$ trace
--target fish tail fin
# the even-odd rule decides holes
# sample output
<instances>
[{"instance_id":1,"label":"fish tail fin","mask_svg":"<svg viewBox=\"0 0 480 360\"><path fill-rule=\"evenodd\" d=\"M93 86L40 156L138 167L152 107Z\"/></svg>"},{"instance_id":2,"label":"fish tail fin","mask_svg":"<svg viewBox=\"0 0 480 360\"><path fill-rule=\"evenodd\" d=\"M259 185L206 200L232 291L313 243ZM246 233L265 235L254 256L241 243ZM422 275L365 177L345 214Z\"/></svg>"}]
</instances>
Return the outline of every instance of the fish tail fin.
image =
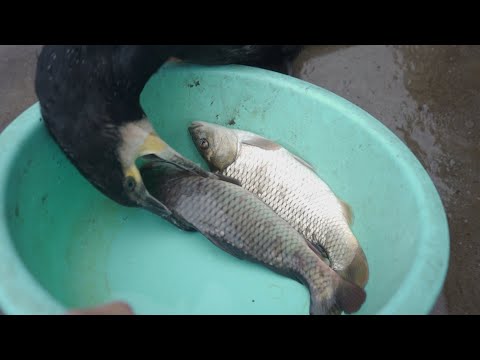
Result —
<instances>
[{"instance_id":1,"label":"fish tail fin","mask_svg":"<svg viewBox=\"0 0 480 360\"><path fill-rule=\"evenodd\" d=\"M358 311L366 300L366 293L362 288L343 279L337 275L337 287L335 288L330 296L326 297L325 296L323 291L311 291L310 302L310 315L340 315L343 311L348 314L350 314Z\"/></svg>"},{"instance_id":2,"label":"fish tail fin","mask_svg":"<svg viewBox=\"0 0 480 360\"><path fill-rule=\"evenodd\" d=\"M353 259L351 262L344 270L338 271L339 275L348 280L352 282L360 287L365 288L369 278L369 268L367 259L365 254L362 248L358 246Z\"/></svg>"},{"instance_id":3,"label":"fish tail fin","mask_svg":"<svg viewBox=\"0 0 480 360\"><path fill-rule=\"evenodd\" d=\"M358 311L366 300L366 293L364 289L344 279L340 278L338 286L335 295L336 304L344 311L348 314L354 313Z\"/></svg>"},{"instance_id":4,"label":"fish tail fin","mask_svg":"<svg viewBox=\"0 0 480 360\"><path fill-rule=\"evenodd\" d=\"M347 222L350 226L353 225L354 221L354 214L351 206L346 202L342 200L340 200L339 199L342 210L342 212Z\"/></svg>"},{"instance_id":5,"label":"fish tail fin","mask_svg":"<svg viewBox=\"0 0 480 360\"><path fill-rule=\"evenodd\" d=\"M341 315L343 311L342 310L339 306L335 304L328 312L327 314L330 315Z\"/></svg>"}]
</instances>

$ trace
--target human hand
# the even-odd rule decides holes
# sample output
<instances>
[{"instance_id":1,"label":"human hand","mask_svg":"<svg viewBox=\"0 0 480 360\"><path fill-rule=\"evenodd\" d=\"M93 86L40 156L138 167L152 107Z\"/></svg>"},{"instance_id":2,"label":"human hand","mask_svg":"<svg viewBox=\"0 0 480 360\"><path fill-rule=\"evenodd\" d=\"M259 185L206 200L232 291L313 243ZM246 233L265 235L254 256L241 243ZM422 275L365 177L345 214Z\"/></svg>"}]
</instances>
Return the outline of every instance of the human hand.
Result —
<instances>
[{"instance_id":1,"label":"human hand","mask_svg":"<svg viewBox=\"0 0 480 360\"><path fill-rule=\"evenodd\" d=\"M77 309L73 309L67 312L67 315L134 315L133 309L126 303L118 301L119 302L113 302L98 306L89 308Z\"/></svg>"}]
</instances>

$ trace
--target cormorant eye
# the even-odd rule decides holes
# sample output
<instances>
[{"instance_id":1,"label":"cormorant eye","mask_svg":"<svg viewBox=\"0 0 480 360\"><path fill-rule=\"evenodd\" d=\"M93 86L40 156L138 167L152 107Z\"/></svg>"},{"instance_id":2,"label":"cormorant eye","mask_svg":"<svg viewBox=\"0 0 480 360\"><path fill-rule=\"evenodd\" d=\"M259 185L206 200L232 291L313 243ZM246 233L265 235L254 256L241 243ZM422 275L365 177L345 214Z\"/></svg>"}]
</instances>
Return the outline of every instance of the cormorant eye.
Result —
<instances>
[{"instance_id":1,"label":"cormorant eye","mask_svg":"<svg viewBox=\"0 0 480 360\"><path fill-rule=\"evenodd\" d=\"M136 186L136 182L134 178L132 177L127 177L126 180L126 184L127 190L131 192L132 191L134 190Z\"/></svg>"},{"instance_id":2,"label":"cormorant eye","mask_svg":"<svg viewBox=\"0 0 480 360\"><path fill-rule=\"evenodd\" d=\"M205 138L201 138L199 141L199 145L201 149L208 149L209 145L209 143Z\"/></svg>"}]
</instances>

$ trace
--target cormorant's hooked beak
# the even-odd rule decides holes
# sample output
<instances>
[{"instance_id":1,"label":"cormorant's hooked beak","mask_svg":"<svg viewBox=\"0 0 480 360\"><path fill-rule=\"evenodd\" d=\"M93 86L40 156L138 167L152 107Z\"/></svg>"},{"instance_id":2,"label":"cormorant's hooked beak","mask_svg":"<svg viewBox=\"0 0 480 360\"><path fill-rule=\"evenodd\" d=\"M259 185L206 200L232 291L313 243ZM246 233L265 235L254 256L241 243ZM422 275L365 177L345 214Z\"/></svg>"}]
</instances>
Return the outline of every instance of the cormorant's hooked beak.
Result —
<instances>
[{"instance_id":1,"label":"cormorant's hooked beak","mask_svg":"<svg viewBox=\"0 0 480 360\"><path fill-rule=\"evenodd\" d=\"M162 217L168 217L171 215L171 211L162 203L159 201L154 197L145 189L145 196L140 205L145 209L150 211L155 214Z\"/></svg>"},{"instance_id":2,"label":"cormorant's hooked beak","mask_svg":"<svg viewBox=\"0 0 480 360\"><path fill-rule=\"evenodd\" d=\"M197 164L181 155L155 134L150 134L143 144L138 157L143 157L148 162L148 157L144 157L150 154L150 158L155 162L162 162L170 164L184 171L193 173L201 176L214 178L216 176L203 169Z\"/></svg>"}]
</instances>

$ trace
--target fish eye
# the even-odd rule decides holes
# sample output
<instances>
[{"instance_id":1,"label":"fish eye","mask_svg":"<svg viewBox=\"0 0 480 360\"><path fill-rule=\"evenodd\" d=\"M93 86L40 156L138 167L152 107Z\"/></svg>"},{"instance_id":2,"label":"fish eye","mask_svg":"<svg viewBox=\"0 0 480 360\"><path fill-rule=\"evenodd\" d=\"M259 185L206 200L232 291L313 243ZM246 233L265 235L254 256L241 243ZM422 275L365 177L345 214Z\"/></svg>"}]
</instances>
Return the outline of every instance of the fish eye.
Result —
<instances>
[{"instance_id":1,"label":"fish eye","mask_svg":"<svg viewBox=\"0 0 480 360\"><path fill-rule=\"evenodd\" d=\"M201 138L198 143L200 148L206 150L204 149L208 149L209 145L209 143L207 139L203 138Z\"/></svg>"},{"instance_id":2,"label":"fish eye","mask_svg":"<svg viewBox=\"0 0 480 360\"><path fill-rule=\"evenodd\" d=\"M131 192L135 189L136 185L136 182L134 178L132 177L127 177L126 180L126 186L127 190Z\"/></svg>"}]
</instances>

